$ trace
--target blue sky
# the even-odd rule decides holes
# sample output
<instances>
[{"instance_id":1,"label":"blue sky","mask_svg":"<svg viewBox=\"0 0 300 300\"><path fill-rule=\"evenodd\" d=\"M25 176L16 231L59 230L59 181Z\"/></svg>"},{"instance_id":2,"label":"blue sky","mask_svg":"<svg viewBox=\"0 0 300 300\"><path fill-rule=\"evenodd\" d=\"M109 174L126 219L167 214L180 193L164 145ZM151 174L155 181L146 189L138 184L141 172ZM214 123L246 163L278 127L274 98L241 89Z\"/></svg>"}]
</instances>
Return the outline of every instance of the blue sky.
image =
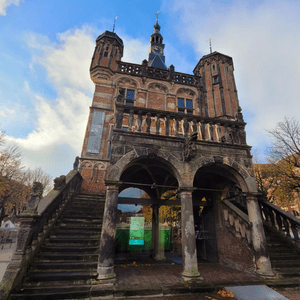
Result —
<instances>
[{"instance_id":1,"label":"blue sky","mask_svg":"<svg viewBox=\"0 0 300 300\"><path fill-rule=\"evenodd\" d=\"M0 128L4 130L8 137L7 143L19 146L22 150L24 163L34 168L40 166L54 177L65 174L71 169L75 156L80 155L85 128L93 94L93 84L89 77L89 66L95 45L95 40L104 30L112 30L113 20L117 15L116 32L123 40L125 45L123 61L141 63L147 56L150 36L155 22L155 13L160 9L159 21L165 45L166 64L175 66L176 71L190 73L201 57L209 53L209 38L213 36L212 43L213 51L217 51L233 57L236 83L240 102L247 124L247 142L262 155L268 142L267 129L271 129L286 116L299 118L300 66L300 1L204 1L198 0L176 1L108 1L94 0L80 1L72 0L48 1L26 0L0 0Z\"/></svg>"}]
</instances>

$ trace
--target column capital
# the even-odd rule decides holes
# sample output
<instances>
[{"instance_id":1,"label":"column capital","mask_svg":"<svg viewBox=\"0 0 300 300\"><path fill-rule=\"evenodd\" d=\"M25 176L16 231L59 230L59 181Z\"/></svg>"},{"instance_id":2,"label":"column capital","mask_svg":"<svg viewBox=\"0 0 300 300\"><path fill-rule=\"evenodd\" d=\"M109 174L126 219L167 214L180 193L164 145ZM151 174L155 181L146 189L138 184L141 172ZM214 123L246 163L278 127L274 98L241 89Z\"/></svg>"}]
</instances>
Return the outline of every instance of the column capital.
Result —
<instances>
[{"instance_id":1,"label":"column capital","mask_svg":"<svg viewBox=\"0 0 300 300\"><path fill-rule=\"evenodd\" d=\"M123 183L122 181L106 180L105 181L105 186L107 186L107 188L112 189L115 187L115 188L119 188L122 184Z\"/></svg>"},{"instance_id":2,"label":"column capital","mask_svg":"<svg viewBox=\"0 0 300 300\"><path fill-rule=\"evenodd\" d=\"M196 187L179 187L178 189L179 193L187 192L188 194L190 192L191 193L197 189Z\"/></svg>"},{"instance_id":3,"label":"column capital","mask_svg":"<svg viewBox=\"0 0 300 300\"><path fill-rule=\"evenodd\" d=\"M259 195L259 193L254 193L249 192L245 193L245 195L247 200L250 199L248 200L253 199L254 200L255 198L256 200Z\"/></svg>"}]
</instances>

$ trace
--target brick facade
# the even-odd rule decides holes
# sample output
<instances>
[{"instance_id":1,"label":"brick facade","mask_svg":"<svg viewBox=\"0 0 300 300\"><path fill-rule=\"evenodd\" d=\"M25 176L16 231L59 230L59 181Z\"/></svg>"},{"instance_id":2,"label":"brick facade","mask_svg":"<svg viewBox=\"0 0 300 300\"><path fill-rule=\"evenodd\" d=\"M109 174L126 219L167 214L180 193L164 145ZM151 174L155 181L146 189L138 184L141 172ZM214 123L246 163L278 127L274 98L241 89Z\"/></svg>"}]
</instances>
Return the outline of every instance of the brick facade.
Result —
<instances>
[{"instance_id":1,"label":"brick facade","mask_svg":"<svg viewBox=\"0 0 300 300\"><path fill-rule=\"evenodd\" d=\"M81 161L81 168L84 179L83 192L88 193L105 193L104 185L100 183L102 179L97 180L92 176L93 170L98 168L96 161L101 163L102 168L108 164L110 151L110 141L114 124L115 103L120 88L134 90L134 107L149 108L162 111L178 112L177 98L192 100L193 105L192 112L193 116L201 116L213 118L218 117L236 118L239 105L234 80L232 59L225 55L215 52L203 57L194 69L194 75L176 73L173 66L166 70L152 69L160 72L144 76L142 68L146 65L135 65L126 63L125 70L122 69L123 41L114 33L106 32L97 38L95 50L91 65L91 77L95 84L95 91L92 103L82 150ZM101 111L105 113L105 120L102 133L100 147L98 153L88 153L87 146L90 133L92 120L94 111ZM184 135L183 122L179 122L178 134ZM151 133L155 133L155 118L151 118ZM170 120L170 130L171 136L175 131L174 121ZM165 130L165 122L161 122L159 131L163 134ZM124 118L123 127L128 127L128 118L125 114ZM145 127L145 115L141 124ZM189 132L194 131L190 125ZM133 127L134 132L137 127Z\"/></svg>"},{"instance_id":2,"label":"brick facade","mask_svg":"<svg viewBox=\"0 0 300 300\"><path fill-rule=\"evenodd\" d=\"M193 75L176 72L173 64L167 68L154 68L149 61L145 60L139 65L120 61L123 54L123 42L115 33L107 31L97 38L95 51L92 60L90 72L95 86L95 91L91 107L80 160L80 170L83 178L82 193L101 194L107 193L105 183L122 182L119 191L125 189L127 183L142 185L145 192L153 199L159 199L166 190L182 190L191 203L184 208L190 216L200 204L196 204L204 198L209 202L206 211L207 216L212 215L208 224L209 234L212 239L208 244L214 252L214 260L240 269L255 270L254 253L250 243L244 243L239 232L239 226L246 228L247 232L251 231L249 222L236 214L239 219L238 226L231 232L227 230L223 217L225 209L216 204L237 188L244 193L256 193L257 189L252 164L251 148L246 142L245 125L239 104L234 78L232 58L217 52L203 56L195 67ZM186 258L194 255L194 245L187 238L188 252ZM148 187L155 183L168 188L160 188ZM188 226L189 219L185 219L183 226ZM192 229L190 235L194 234Z\"/></svg>"}]
</instances>

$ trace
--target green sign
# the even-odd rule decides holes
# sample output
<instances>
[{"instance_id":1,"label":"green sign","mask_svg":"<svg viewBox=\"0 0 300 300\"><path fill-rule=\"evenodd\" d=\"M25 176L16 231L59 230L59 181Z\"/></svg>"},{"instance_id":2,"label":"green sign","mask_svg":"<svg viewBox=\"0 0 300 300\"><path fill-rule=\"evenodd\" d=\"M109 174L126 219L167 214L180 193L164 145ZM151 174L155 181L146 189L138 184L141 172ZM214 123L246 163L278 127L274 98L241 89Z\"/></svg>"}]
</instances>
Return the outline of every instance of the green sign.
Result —
<instances>
[{"instance_id":1,"label":"green sign","mask_svg":"<svg viewBox=\"0 0 300 300\"><path fill-rule=\"evenodd\" d=\"M129 245L144 245L144 217L131 217L130 229L129 238Z\"/></svg>"}]
</instances>

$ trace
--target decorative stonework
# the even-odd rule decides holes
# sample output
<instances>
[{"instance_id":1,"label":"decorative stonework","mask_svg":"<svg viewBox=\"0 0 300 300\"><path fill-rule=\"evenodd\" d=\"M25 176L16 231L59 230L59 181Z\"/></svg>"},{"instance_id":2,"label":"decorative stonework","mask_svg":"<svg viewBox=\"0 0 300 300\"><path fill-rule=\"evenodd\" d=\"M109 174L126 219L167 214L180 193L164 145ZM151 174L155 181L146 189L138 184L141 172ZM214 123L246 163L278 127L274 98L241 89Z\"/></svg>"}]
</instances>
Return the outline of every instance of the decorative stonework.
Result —
<instances>
[{"instance_id":1,"label":"decorative stonework","mask_svg":"<svg viewBox=\"0 0 300 300\"><path fill-rule=\"evenodd\" d=\"M65 186L66 182L66 176L64 175L59 176L61 177L56 177L54 180L54 190L59 190L63 188Z\"/></svg>"},{"instance_id":2,"label":"decorative stonework","mask_svg":"<svg viewBox=\"0 0 300 300\"><path fill-rule=\"evenodd\" d=\"M150 89L155 91L158 92L163 93L165 94L169 92L169 88L168 90L167 86L163 85L164 84L153 82L155 83L150 83L148 86L149 91Z\"/></svg>"},{"instance_id":3,"label":"decorative stonework","mask_svg":"<svg viewBox=\"0 0 300 300\"><path fill-rule=\"evenodd\" d=\"M107 168L108 162L103 162L96 160L90 160L84 159L83 161L82 159L80 166L80 170L85 169L92 169L97 168L99 170L105 170Z\"/></svg>"},{"instance_id":4,"label":"decorative stonework","mask_svg":"<svg viewBox=\"0 0 300 300\"><path fill-rule=\"evenodd\" d=\"M184 159L185 161L189 161L196 156L197 152L197 148L195 142L197 139L197 132L193 132L193 133L185 138L184 145Z\"/></svg>"},{"instance_id":5,"label":"decorative stonework","mask_svg":"<svg viewBox=\"0 0 300 300\"><path fill-rule=\"evenodd\" d=\"M29 212L33 213L37 213L37 207L42 197L44 187L43 187L42 183L38 182L34 182L33 184L31 193L29 198L27 199L26 204L26 210L29 214Z\"/></svg>"},{"instance_id":6,"label":"decorative stonework","mask_svg":"<svg viewBox=\"0 0 300 300\"><path fill-rule=\"evenodd\" d=\"M121 87L128 87L135 88L133 89L139 88L139 84L138 81L135 80L131 78L125 77L119 77L115 82L116 86Z\"/></svg>"}]
</instances>

